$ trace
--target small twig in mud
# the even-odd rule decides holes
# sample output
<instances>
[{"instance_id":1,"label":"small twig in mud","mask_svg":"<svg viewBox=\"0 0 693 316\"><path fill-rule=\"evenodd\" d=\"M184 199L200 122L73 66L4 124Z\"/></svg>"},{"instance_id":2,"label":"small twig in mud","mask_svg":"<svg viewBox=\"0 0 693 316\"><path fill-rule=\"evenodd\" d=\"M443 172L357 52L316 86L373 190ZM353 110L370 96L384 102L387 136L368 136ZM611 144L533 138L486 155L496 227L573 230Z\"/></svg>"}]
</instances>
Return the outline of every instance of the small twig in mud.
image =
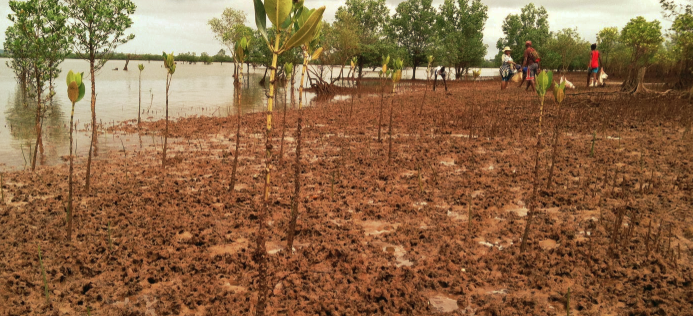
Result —
<instances>
[{"instance_id":1,"label":"small twig in mud","mask_svg":"<svg viewBox=\"0 0 693 316\"><path fill-rule=\"evenodd\" d=\"M42 260L40 245L38 245L38 252L41 270L43 278L43 284L44 282L46 300L48 305L50 305L49 292L48 284L47 283L47 279L45 271Z\"/></svg>"},{"instance_id":2,"label":"small twig in mud","mask_svg":"<svg viewBox=\"0 0 693 316\"><path fill-rule=\"evenodd\" d=\"M570 287L568 287L568 290L566 298L567 298L566 305L567 316L570 316Z\"/></svg>"},{"instance_id":3,"label":"small twig in mud","mask_svg":"<svg viewBox=\"0 0 693 316\"><path fill-rule=\"evenodd\" d=\"M651 230L652 220L650 220L647 231L645 239L646 255L646 257L649 257L650 251L650 240Z\"/></svg>"},{"instance_id":4,"label":"small twig in mud","mask_svg":"<svg viewBox=\"0 0 693 316\"><path fill-rule=\"evenodd\" d=\"M429 167L430 167L432 171L433 179L434 183L438 184L438 175L436 170L431 162L429 162Z\"/></svg>"},{"instance_id":5,"label":"small twig in mud","mask_svg":"<svg viewBox=\"0 0 693 316\"><path fill-rule=\"evenodd\" d=\"M422 177L421 170L420 166L417 164L418 183L419 185L420 192L423 196L424 193Z\"/></svg>"},{"instance_id":6,"label":"small twig in mud","mask_svg":"<svg viewBox=\"0 0 693 316\"><path fill-rule=\"evenodd\" d=\"M471 192L469 195L468 212L468 234L470 241L472 237L472 209L471 207L473 199Z\"/></svg>"},{"instance_id":7,"label":"small twig in mud","mask_svg":"<svg viewBox=\"0 0 693 316\"><path fill-rule=\"evenodd\" d=\"M388 151L388 158L387 165L390 165L392 158L392 128L393 118L394 98L393 96L390 109L389 126L388 136L389 140Z\"/></svg>"},{"instance_id":8,"label":"small twig in mud","mask_svg":"<svg viewBox=\"0 0 693 316\"><path fill-rule=\"evenodd\" d=\"M0 195L1 201L0 199L0 204L4 205L5 204L4 187L4 182L3 173L0 173Z\"/></svg>"},{"instance_id":9,"label":"small twig in mud","mask_svg":"<svg viewBox=\"0 0 693 316\"><path fill-rule=\"evenodd\" d=\"M591 145L590 158L594 158L595 154L595 147L596 135L596 131L594 131L593 134L593 138L591 142Z\"/></svg>"},{"instance_id":10,"label":"small twig in mud","mask_svg":"<svg viewBox=\"0 0 693 316\"><path fill-rule=\"evenodd\" d=\"M128 165L127 154L122 138L120 138L122 148L123 148L124 155L125 161L125 165L126 169L125 172L126 182L128 182L128 171L127 169Z\"/></svg>"},{"instance_id":11,"label":"small twig in mud","mask_svg":"<svg viewBox=\"0 0 693 316\"><path fill-rule=\"evenodd\" d=\"M109 251L112 251L113 245L112 240L111 227L111 223L109 220L108 225L108 237L109 247Z\"/></svg>"},{"instance_id":12,"label":"small twig in mud","mask_svg":"<svg viewBox=\"0 0 693 316\"><path fill-rule=\"evenodd\" d=\"M331 201L335 202L334 201L334 192L335 176L335 172L332 172L331 175Z\"/></svg>"}]
</instances>

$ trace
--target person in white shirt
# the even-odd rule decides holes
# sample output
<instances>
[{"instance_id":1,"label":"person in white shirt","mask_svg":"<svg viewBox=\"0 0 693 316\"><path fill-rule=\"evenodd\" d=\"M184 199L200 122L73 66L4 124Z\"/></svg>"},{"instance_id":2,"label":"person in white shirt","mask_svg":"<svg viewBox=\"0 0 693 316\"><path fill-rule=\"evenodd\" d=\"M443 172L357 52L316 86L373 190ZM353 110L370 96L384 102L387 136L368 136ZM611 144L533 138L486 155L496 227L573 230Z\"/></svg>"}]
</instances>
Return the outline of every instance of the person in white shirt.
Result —
<instances>
[{"instance_id":1,"label":"person in white shirt","mask_svg":"<svg viewBox=\"0 0 693 316\"><path fill-rule=\"evenodd\" d=\"M506 89L509 81L514 75L515 64L510 54L511 52L510 47L506 46L504 49L504 53L502 56L502 64L499 70L502 79L501 86L501 90Z\"/></svg>"},{"instance_id":2,"label":"person in white shirt","mask_svg":"<svg viewBox=\"0 0 693 316\"><path fill-rule=\"evenodd\" d=\"M436 68L435 67L434 76L434 82L433 91L437 90L436 89L437 81L437 77L440 76L441 76L443 82L445 87L445 91L447 92L448 88L447 89L446 78L446 67L444 66L440 66Z\"/></svg>"}]
</instances>

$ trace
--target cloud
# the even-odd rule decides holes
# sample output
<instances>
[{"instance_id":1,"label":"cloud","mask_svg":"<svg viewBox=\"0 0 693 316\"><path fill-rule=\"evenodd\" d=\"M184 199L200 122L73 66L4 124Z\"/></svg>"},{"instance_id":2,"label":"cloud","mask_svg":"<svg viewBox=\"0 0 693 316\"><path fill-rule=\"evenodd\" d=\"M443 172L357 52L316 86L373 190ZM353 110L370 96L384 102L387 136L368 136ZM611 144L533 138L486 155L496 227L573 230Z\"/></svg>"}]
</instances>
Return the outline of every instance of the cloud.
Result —
<instances>
[{"instance_id":1,"label":"cloud","mask_svg":"<svg viewBox=\"0 0 693 316\"><path fill-rule=\"evenodd\" d=\"M213 54L225 47L216 41L207 24L208 19L220 16L226 6L247 12L247 26L255 27L253 1L244 0L133 0L138 7L133 19L135 24L129 31L137 36L134 40L120 47L118 51L138 53L159 53L163 51L207 53ZM641 15L649 20L661 19L664 30L669 28L671 23L662 19L661 8L658 0L593 0L571 1L538 0L533 2L538 6L543 6L548 10L550 28L554 31L564 28L577 28L582 37L592 42L596 40L596 33L604 27L613 26L621 28L633 17ZM495 45L497 40L503 36L501 26L507 14L517 14L523 6L529 3L506 0L482 0L489 8L489 17L484 32L484 43L488 45L488 58L494 56L497 52ZM305 0L306 5L310 7L326 6L325 19L329 22L333 21L338 7L344 4L345 0ZM4 41L4 31L11 23L5 18L0 18L0 41ZM7 0L0 0L0 16L6 17L10 12ZM404 0L385 0L392 13L395 7ZM433 0L433 6L438 8L444 0Z\"/></svg>"}]
</instances>

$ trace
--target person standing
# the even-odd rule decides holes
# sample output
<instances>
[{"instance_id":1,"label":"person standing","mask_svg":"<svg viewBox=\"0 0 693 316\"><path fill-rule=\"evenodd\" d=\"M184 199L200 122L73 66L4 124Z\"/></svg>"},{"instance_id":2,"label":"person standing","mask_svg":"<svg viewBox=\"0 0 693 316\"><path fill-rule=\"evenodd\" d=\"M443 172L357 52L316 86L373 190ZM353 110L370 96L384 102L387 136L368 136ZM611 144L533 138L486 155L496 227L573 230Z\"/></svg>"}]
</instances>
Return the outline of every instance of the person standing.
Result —
<instances>
[{"instance_id":1,"label":"person standing","mask_svg":"<svg viewBox=\"0 0 693 316\"><path fill-rule=\"evenodd\" d=\"M507 89L508 82L514 75L515 64L510 54L511 52L510 47L506 46L504 49L504 53L502 57L502 64L499 70L502 79L501 86L501 90Z\"/></svg>"},{"instance_id":2,"label":"person standing","mask_svg":"<svg viewBox=\"0 0 693 316\"><path fill-rule=\"evenodd\" d=\"M526 76L527 86L526 90L528 90L531 85L533 91L536 89L534 80L537 72L539 69L539 64L540 60L538 52L532 47L532 42L527 40L525 44L526 48L524 54L523 67L527 67L527 74Z\"/></svg>"},{"instance_id":3,"label":"person standing","mask_svg":"<svg viewBox=\"0 0 693 316\"><path fill-rule=\"evenodd\" d=\"M588 87L593 86L597 86L597 82L598 82L597 78L601 64L601 58L600 53L597 49L596 43L591 44L590 61L588 67Z\"/></svg>"},{"instance_id":4,"label":"person standing","mask_svg":"<svg viewBox=\"0 0 693 316\"><path fill-rule=\"evenodd\" d=\"M446 67L444 66L440 66L436 68L434 74L434 82L433 91L437 90L436 89L438 75L439 76L441 77L445 87L445 91L447 92L448 88L447 89L446 78Z\"/></svg>"}]
</instances>

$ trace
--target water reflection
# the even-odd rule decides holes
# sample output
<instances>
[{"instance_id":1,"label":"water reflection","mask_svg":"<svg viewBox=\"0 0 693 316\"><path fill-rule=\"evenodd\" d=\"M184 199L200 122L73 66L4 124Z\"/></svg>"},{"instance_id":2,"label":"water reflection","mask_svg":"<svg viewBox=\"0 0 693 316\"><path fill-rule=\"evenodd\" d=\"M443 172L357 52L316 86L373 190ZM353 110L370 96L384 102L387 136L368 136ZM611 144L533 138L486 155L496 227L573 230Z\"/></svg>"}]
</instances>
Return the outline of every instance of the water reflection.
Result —
<instances>
[{"instance_id":1,"label":"water reflection","mask_svg":"<svg viewBox=\"0 0 693 316\"><path fill-rule=\"evenodd\" d=\"M227 116L236 114L232 73L233 64L193 65L179 63L171 85L169 112L171 118L199 115L210 116ZM25 167L25 158L30 166L30 145L36 143L35 118L36 111L35 102L29 100L25 108L23 95L11 70L5 64L0 58L0 94L8 97L0 104L3 115L0 115L0 169ZM109 61L96 76L96 88L97 92L96 113L98 125L105 128L126 120L136 120L139 104L139 71L112 71L115 67L122 68L122 61ZM56 93L47 113L43 128L44 159L38 161L39 166L61 163L61 156L67 156L69 151L69 117L71 104L67 102L67 92L62 80L57 80ZM145 69L142 73L142 119L151 121L163 119L165 114L165 70L159 61L145 63ZM259 85L264 73L264 68L252 69L244 73L242 113L264 111L266 104L266 87ZM88 130L91 121L90 98L88 94L75 108L75 122L77 129L75 139L78 157L87 154L90 135ZM80 60L66 60L61 66L62 70L61 79L68 70L86 73L85 83L88 87L92 84L88 74L88 63ZM116 134L98 133L98 151L102 152L122 146ZM145 144L159 141L150 137L144 137ZM136 140L135 135L125 138ZM307 98L314 97L308 93Z\"/></svg>"},{"instance_id":2,"label":"water reflection","mask_svg":"<svg viewBox=\"0 0 693 316\"><path fill-rule=\"evenodd\" d=\"M11 145L11 149L17 152L22 152L22 163L30 164L33 150L35 150L36 138L36 118L37 104L35 99L26 97L19 85L17 85L13 94L8 95L8 101L5 110L5 121L10 134L15 141ZM38 164L46 164L48 159L56 157L69 145L69 138L67 126L65 121L61 103L56 100L51 100L42 106L42 140L39 146Z\"/></svg>"}]
</instances>

